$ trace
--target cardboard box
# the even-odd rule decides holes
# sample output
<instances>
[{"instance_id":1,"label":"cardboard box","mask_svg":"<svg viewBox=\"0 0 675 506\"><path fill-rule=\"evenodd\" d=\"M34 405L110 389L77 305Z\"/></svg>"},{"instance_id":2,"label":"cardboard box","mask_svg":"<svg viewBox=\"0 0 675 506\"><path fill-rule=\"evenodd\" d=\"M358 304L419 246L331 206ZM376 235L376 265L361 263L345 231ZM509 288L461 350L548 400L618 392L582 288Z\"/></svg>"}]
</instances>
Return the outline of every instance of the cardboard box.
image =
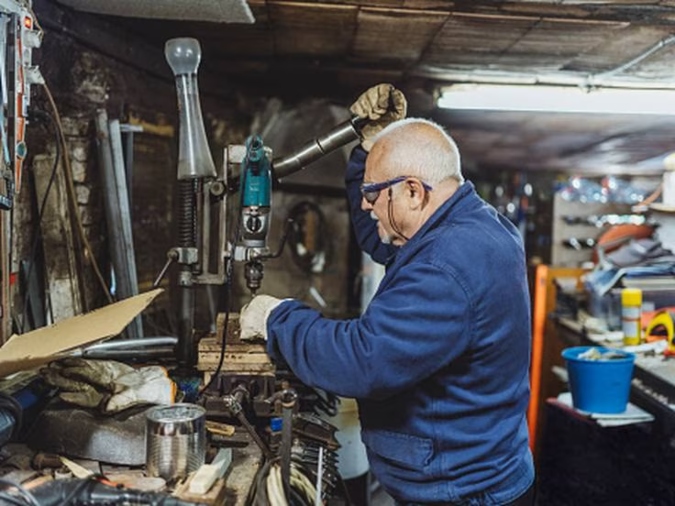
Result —
<instances>
[{"instance_id":1,"label":"cardboard box","mask_svg":"<svg viewBox=\"0 0 675 506\"><path fill-rule=\"evenodd\" d=\"M75 316L21 335L13 335L0 349L0 378L17 372L38 367L58 358L65 352L118 335L138 315L164 290L156 289L149 292L125 299L82 315Z\"/></svg>"}]
</instances>

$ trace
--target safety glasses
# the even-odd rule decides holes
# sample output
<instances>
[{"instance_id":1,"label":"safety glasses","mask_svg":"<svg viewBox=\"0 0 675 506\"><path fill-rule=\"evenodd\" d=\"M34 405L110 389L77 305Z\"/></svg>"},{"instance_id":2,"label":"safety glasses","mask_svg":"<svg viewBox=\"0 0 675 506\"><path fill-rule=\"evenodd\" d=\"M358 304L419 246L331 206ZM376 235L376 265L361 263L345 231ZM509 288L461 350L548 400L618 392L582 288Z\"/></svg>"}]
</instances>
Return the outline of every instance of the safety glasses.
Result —
<instances>
[{"instance_id":1,"label":"safety glasses","mask_svg":"<svg viewBox=\"0 0 675 506\"><path fill-rule=\"evenodd\" d=\"M399 176L382 182L374 183L367 183L361 184L360 189L363 199L365 199L368 204L373 205L377 200L381 191L401 182L413 176ZM420 182L426 191L431 191L432 187L426 183L420 180Z\"/></svg>"}]
</instances>

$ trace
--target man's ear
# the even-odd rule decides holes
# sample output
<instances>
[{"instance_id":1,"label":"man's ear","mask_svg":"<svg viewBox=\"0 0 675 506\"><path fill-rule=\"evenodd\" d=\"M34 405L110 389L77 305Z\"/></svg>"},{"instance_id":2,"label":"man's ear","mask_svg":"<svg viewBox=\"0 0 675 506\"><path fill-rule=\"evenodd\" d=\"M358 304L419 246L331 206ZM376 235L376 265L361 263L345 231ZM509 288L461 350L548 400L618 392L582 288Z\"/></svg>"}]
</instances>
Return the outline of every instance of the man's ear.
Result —
<instances>
[{"instance_id":1,"label":"man's ear","mask_svg":"<svg viewBox=\"0 0 675 506\"><path fill-rule=\"evenodd\" d=\"M410 204L410 208L415 209L424 206L427 200L427 192L422 185L420 181L416 179L411 178L406 180L405 185L406 196L409 198Z\"/></svg>"}]
</instances>

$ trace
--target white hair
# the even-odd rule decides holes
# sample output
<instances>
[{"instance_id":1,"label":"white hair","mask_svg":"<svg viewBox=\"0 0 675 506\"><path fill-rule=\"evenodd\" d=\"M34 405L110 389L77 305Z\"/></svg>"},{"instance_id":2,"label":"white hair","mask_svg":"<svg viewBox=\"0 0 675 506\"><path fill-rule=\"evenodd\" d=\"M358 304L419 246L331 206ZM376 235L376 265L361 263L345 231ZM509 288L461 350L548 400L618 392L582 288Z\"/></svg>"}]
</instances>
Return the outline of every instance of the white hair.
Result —
<instances>
[{"instance_id":1,"label":"white hair","mask_svg":"<svg viewBox=\"0 0 675 506\"><path fill-rule=\"evenodd\" d=\"M432 186L446 179L454 178L460 183L465 182L461 170L461 159L457 145L450 135L438 123L422 118L406 118L390 124L373 137L373 143L384 143L387 161L386 169L390 176L403 175L417 177Z\"/></svg>"}]
</instances>

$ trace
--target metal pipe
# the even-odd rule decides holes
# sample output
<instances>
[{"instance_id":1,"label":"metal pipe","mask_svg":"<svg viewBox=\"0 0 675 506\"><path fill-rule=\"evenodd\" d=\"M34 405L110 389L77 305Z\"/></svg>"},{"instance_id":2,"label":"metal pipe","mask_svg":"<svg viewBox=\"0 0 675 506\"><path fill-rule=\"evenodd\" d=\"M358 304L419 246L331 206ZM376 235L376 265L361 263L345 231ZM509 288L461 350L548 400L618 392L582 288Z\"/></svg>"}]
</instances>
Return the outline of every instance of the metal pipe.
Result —
<instances>
[{"instance_id":1,"label":"metal pipe","mask_svg":"<svg viewBox=\"0 0 675 506\"><path fill-rule=\"evenodd\" d=\"M146 361L152 359L168 359L176 356L176 352L175 347L171 346L129 349L122 349L84 350L80 356L93 359L115 360L138 359Z\"/></svg>"},{"instance_id":2,"label":"metal pipe","mask_svg":"<svg viewBox=\"0 0 675 506\"><path fill-rule=\"evenodd\" d=\"M176 337L168 336L162 336L160 337L151 337L135 339L113 340L92 345L85 348L85 351L116 350L121 349L144 348L159 346L175 346L178 340Z\"/></svg>"},{"instance_id":3,"label":"metal pipe","mask_svg":"<svg viewBox=\"0 0 675 506\"><path fill-rule=\"evenodd\" d=\"M241 403L244 396L248 396L248 392L240 385L231 393L223 397L224 405L231 415L235 416L257 445L261 450L266 459L273 459L274 456L267 445L258 434L256 430L248 420L243 412L243 408Z\"/></svg>"},{"instance_id":4,"label":"metal pipe","mask_svg":"<svg viewBox=\"0 0 675 506\"><path fill-rule=\"evenodd\" d=\"M279 179L301 170L308 165L338 148L360 138L360 129L366 120L358 117L354 117L340 124L326 134L310 141L294 153L274 160L272 162L272 166L275 177Z\"/></svg>"},{"instance_id":5,"label":"metal pipe","mask_svg":"<svg viewBox=\"0 0 675 506\"><path fill-rule=\"evenodd\" d=\"M620 73L637 64L651 55L674 42L675 42L675 36L671 35L661 40L650 48L629 61L613 69L594 74L590 76L590 80L601 78Z\"/></svg>"},{"instance_id":6,"label":"metal pipe","mask_svg":"<svg viewBox=\"0 0 675 506\"><path fill-rule=\"evenodd\" d=\"M192 370L197 363L197 346L194 337L194 310L195 296L193 286L178 286L178 306L178 346L176 350L177 360L179 368L186 370ZM189 267L187 270L189 275Z\"/></svg>"},{"instance_id":7,"label":"metal pipe","mask_svg":"<svg viewBox=\"0 0 675 506\"><path fill-rule=\"evenodd\" d=\"M176 353L176 347L178 340L176 337L164 336L166 337L154 337L134 339L130 339L110 341L89 346L74 355L97 359L115 359L119 360L140 358L145 359L151 358L156 359L175 357Z\"/></svg>"}]
</instances>

